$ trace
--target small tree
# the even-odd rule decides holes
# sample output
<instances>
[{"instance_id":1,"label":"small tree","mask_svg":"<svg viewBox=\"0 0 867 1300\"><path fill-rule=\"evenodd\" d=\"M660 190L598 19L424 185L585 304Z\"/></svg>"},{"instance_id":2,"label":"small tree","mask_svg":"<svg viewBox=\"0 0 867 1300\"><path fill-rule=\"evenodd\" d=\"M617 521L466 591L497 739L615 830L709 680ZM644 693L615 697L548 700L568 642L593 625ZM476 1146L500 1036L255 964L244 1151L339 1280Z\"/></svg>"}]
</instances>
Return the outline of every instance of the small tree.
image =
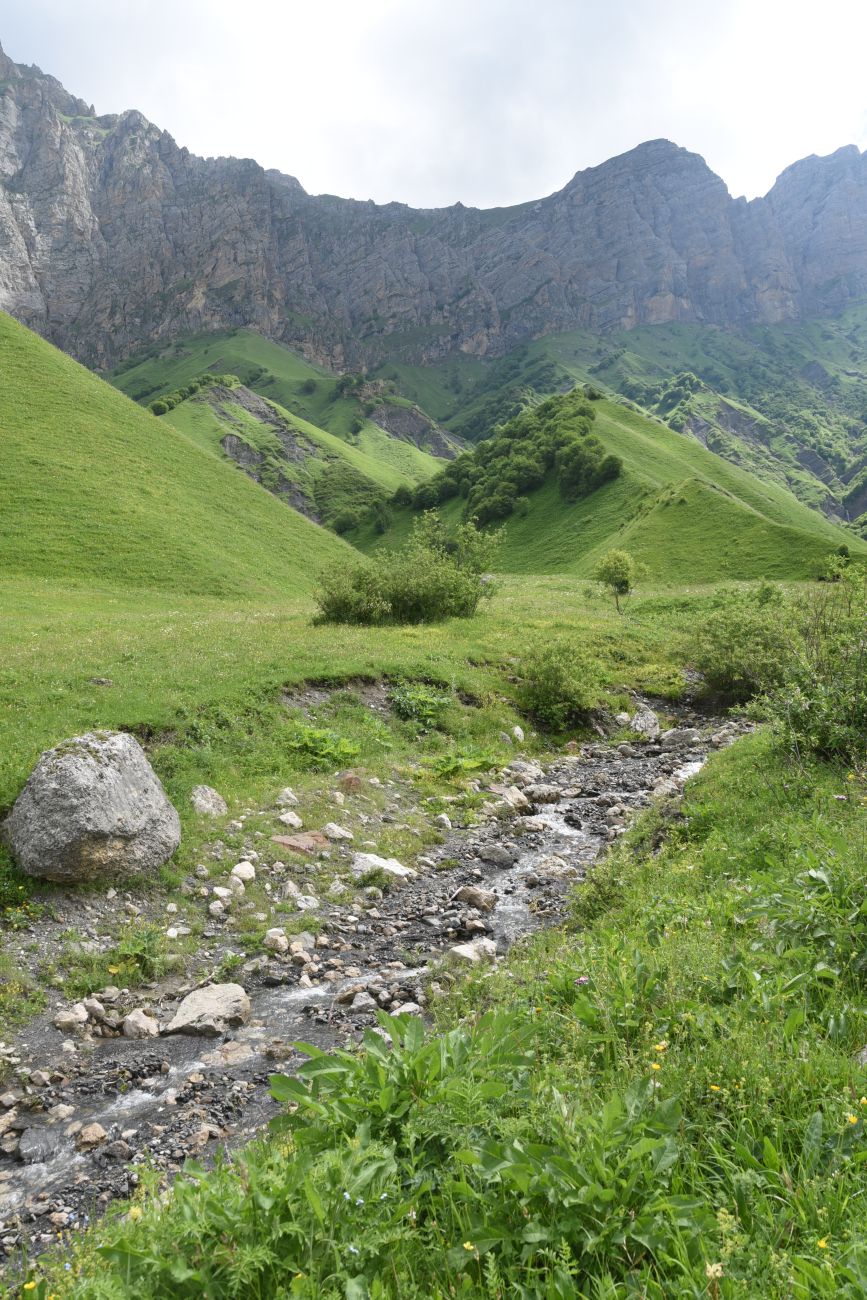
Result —
<instances>
[{"instance_id":1,"label":"small tree","mask_svg":"<svg viewBox=\"0 0 867 1300\"><path fill-rule=\"evenodd\" d=\"M637 572L636 561L627 551L613 548L604 554L594 570L594 578L603 584L613 595L617 612L621 612L620 598L627 598L632 592Z\"/></svg>"}]
</instances>

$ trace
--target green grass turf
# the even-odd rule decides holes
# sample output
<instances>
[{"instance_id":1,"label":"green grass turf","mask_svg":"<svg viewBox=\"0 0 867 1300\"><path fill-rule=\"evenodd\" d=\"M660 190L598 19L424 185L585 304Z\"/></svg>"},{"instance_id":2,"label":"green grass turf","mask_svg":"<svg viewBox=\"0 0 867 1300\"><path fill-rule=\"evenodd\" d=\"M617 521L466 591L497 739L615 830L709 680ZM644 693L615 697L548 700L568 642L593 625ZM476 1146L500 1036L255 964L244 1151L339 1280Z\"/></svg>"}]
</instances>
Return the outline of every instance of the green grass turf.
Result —
<instances>
[{"instance_id":1,"label":"green grass turf","mask_svg":"<svg viewBox=\"0 0 867 1300\"><path fill-rule=\"evenodd\" d=\"M0 388L0 428L4 433L0 473L0 572L99 585L136 587L251 599L310 590L314 573L346 549L337 538L296 514L229 465L219 463L175 429L151 415L4 314L0 316L0 353L3 359L3 382Z\"/></svg>"},{"instance_id":2,"label":"green grass turf","mask_svg":"<svg viewBox=\"0 0 867 1300\"><path fill-rule=\"evenodd\" d=\"M292 762L285 745L285 721L275 721L269 739L245 734L260 707L276 706L283 686L311 680L399 676L446 681L491 703L510 692L508 664L530 636L579 630L601 656L608 682L661 691L679 689L678 641L708 593L701 588L672 594L648 592L633 602L628 618L619 618L610 603L569 577L501 579L495 596L476 618L426 627L367 628L311 625L312 601L301 595L254 603L55 581L19 575L0 579L0 725L5 740L0 750L0 808L13 800L42 749L92 726L128 728L145 737L164 738L154 758L180 807L197 781L211 780L239 800L253 796L263 778L272 783ZM112 686L95 685L93 678L108 678ZM379 757L389 762L387 746Z\"/></svg>"}]
</instances>

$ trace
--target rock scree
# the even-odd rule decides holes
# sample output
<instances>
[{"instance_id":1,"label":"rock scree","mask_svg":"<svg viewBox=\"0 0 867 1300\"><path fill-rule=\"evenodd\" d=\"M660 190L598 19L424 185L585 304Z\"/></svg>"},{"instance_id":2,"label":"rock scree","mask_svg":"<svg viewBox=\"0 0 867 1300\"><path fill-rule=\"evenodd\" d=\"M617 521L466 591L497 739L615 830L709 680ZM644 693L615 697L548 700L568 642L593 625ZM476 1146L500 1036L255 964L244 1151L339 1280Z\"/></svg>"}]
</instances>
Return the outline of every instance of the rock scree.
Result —
<instances>
[{"instance_id":1,"label":"rock scree","mask_svg":"<svg viewBox=\"0 0 867 1300\"><path fill-rule=\"evenodd\" d=\"M30 876L65 883L144 876L155 872L172 856L180 842L180 819L137 740L125 733L99 731L72 738L43 753L2 827L2 836L20 867Z\"/></svg>"}]
</instances>

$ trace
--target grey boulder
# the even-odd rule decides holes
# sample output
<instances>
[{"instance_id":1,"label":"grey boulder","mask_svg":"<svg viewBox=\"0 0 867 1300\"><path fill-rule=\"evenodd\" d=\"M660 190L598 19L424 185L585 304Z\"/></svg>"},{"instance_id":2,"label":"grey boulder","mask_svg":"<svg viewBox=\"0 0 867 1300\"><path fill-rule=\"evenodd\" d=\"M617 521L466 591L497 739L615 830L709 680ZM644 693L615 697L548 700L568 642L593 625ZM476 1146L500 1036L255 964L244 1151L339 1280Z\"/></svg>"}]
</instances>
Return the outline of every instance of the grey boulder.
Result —
<instances>
[{"instance_id":1,"label":"grey boulder","mask_svg":"<svg viewBox=\"0 0 867 1300\"><path fill-rule=\"evenodd\" d=\"M701 733L695 728L674 728L661 733L660 740L661 747L665 750L697 746L701 744Z\"/></svg>"},{"instance_id":2,"label":"grey boulder","mask_svg":"<svg viewBox=\"0 0 867 1300\"><path fill-rule=\"evenodd\" d=\"M206 986L196 990L183 999L170 1023L164 1029L165 1035L178 1033L210 1037L224 1036L231 1028L240 1026L248 1020L251 1012L250 1000L242 986L233 983Z\"/></svg>"},{"instance_id":3,"label":"grey boulder","mask_svg":"<svg viewBox=\"0 0 867 1300\"><path fill-rule=\"evenodd\" d=\"M206 785L196 785L190 793L190 801L196 814L207 816L222 816L227 814L228 810L225 800L215 789Z\"/></svg>"},{"instance_id":4,"label":"grey boulder","mask_svg":"<svg viewBox=\"0 0 867 1300\"><path fill-rule=\"evenodd\" d=\"M656 713L643 703L631 718L630 729L634 732L651 740L657 739L660 731L660 725Z\"/></svg>"},{"instance_id":5,"label":"grey boulder","mask_svg":"<svg viewBox=\"0 0 867 1300\"><path fill-rule=\"evenodd\" d=\"M172 855L180 843L180 819L136 739L126 733L93 732L66 741L42 755L2 828L3 837L20 867L30 876L66 883L143 876L155 873Z\"/></svg>"}]
</instances>

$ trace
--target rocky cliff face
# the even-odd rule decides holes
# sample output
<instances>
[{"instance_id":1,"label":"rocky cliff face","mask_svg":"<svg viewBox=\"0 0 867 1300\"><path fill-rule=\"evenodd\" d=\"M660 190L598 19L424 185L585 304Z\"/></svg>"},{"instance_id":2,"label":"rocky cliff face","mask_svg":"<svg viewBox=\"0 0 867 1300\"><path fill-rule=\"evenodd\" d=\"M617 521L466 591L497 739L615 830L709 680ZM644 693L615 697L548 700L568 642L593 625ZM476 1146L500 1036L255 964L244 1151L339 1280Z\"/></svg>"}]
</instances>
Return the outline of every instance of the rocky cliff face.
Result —
<instances>
[{"instance_id":1,"label":"rocky cliff face","mask_svg":"<svg viewBox=\"0 0 867 1300\"><path fill-rule=\"evenodd\" d=\"M867 294L867 157L853 147L793 165L763 200L734 200L700 157L661 140L578 174L560 193L513 208L421 210L307 195L295 179L264 170L251 160L196 158L135 111L103 118L38 70L14 64L0 50L0 306L90 365L109 365L159 337L246 324L336 367L354 367L389 356L431 361L457 349L480 356L501 354L528 338L581 325L596 331L662 322L767 323L836 310Z\"/></svg>"}]
</instances>

